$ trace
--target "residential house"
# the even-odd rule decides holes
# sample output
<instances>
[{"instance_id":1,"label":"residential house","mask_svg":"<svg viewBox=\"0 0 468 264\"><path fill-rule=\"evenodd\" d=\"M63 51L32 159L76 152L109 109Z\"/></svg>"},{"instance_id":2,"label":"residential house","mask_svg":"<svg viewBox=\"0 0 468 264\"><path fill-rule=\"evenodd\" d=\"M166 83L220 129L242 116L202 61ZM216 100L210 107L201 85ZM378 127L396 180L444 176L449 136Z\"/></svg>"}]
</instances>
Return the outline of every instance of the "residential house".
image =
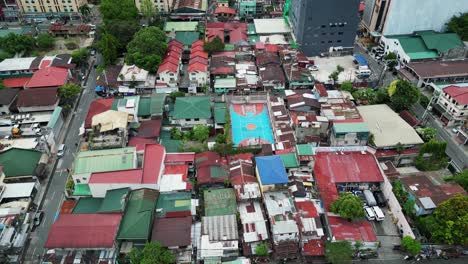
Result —
<instances>
[{"instance_id":1,"label":"residential house","mask_svg":"<svg viewBox=\"0 0 468 264\"><path fill-rule=\"evenodd\" d=\"M140 96L125 96L125 97L117 99L115 97L112 103L111 109L114 111L128 113L129 116L128 121L130 123L138 123L139 121L138 114L140 103Z\"/></svg>"},{"instance_id":2,"label":"residential house","mask_svg":"<svg viewBox=\"0 0 468 264\"><path fill-rule=\"evenodd\" d=\"M290 111L302 112L319 114L321 106L320 102L317 100L310 90L299 90L295 91L289 90L285 91L286 96L285 100Z\"/></svg>"},{"instance_id":3,"label":"residential house","mask_svg":"<svg viewBox=\"0 0 468 264\"><path fill-rule=\"evenodd\" d=\"M116 148L125 147L126 145L128 135L127 132L127 127L129 119L128 113L124 112L120 112L112 110L107 111L93 116L91 125L93 133L88 139L88 149L93 150L99 149Z\"/></svg>"},{"instance_id":4,"label":"residential house","mask_svg":"<svg viewBox=\"0 0 468 264\"><path fill-rule=\"evenodd\" d=\"M155 120L148 120L140 122L140 126L138 129L138 133L136 137L151 139L158 141L160 134L162 124L162 120L161 119L157 119Z\"/></svg>"},{"instance_id":5,"label":"residential house","mask_svg":"<svg viewBox=\"0 0 468 264\"><path fill-rule=\"evenodd\" d=\"M92 125L92 118L96 115L112 109L112 107L114 99L113 98L109 98L107 99L101 99L93 100L90 105L84 124L84 128L87 129L91 129Z\"/></svg>"},{"instance_id":6,"label":"residential house","mask_svg":"<svg viewBox=\"0 0 468 264\"><path fill-rule=\"evenodd\" d=\"M236 14L236 9L228 7L217 7L214 13L218 18L227 19L225 20L233 18Z\"/></svg>"},{"instance_id":7,"label":"residential house","mask_svg":"<svg viewBox=\"0 0 468 264\"><path fill-rule=\"evenodd\" d=\"M223 259L239 256L239 238L235 214L230 215L214 216L206 216L202 217L202 226L201 237L198 250L200 253L198 258L204 260L207 259L214 259L220 262Z\"/></svg>"},{"instance_id":8,"label":"residential house","mask_svg":"<svg viewBox=\"0 0 468 264\"><path fill-rule=\"evenodd\" d=\"M192 43L192 51L195 49L199 49L191 54L189 62L188 71L191 85L192 83L197 87L201 87L205 86L209 83L208 60L208 53L204 52L200 47L203 48L203 41L199 40Z\"/></svg>"},{"instance_id":9,"label":"residential house","mask_svg":"<svg viewBox=\"0 0 468 264\"><path fill-rule=\"evenodd\" d=\"M156 207L156 216L159 218L167 218L171 219L178 218L183 218L189 216L196 216L196 207L198 204L198 200L194 199L191 199L191 193L187 192L164 192L159 195Z\"/></svg>"},{"instance_id":10,"label":"residential house","mask_svg":"<svg viewBox=\"0 0 468 264\"><path fill-rule=\"evenodd\" d=\"M170 15L172 20L201 20L206 14L208 6L208 0L178 0L173 2L172 11Z\"/></svg>"},{"instance_id":11,"label":"residential house","mask_svg":"<svg viewBox=\"0 0 468 264\"><path fill-rule=\"evenodd\" d=\"M224 127L226 123L227 108L226 103L222 102L215 102L214 105L213 110L215 130L219 133L224 133Z\"/></svg>"},{"instance_id":12,"label":"residential house","mask_svg":"<svg viewBox=\"0 0 468 264\"><path fill-rule=\"evenodd\" d=\"M435 111L439 112L440 116L440 120L447 126L455 126L464 124L468 118L468 86L462 86L452 85L442 89L442 93L440 93L438 98L437 103L434 108Z\"/></svg>"},{"instance_id":13,"label":"residential house","mask_svg":"<svg viewBox=\"0 0 468 264\"><path fill-rule=\"evenodd\" d=\"M422 62L410 62L398 71L403 77L412 82L419 87L424 87L434 82L455 83L464 83L468 82L468 59L461 60L436 61Z\"/></svg>"},{"instance_id":14,"label":"residential house","mask_svg":"<svg viewBox=\"0 0 468 264\"><path fill-rule=\"evenodd\" d=\"M242 226L242 235L241 239L244 256L250 256L255 254L257 246L264 241L269 239L266 223L265 215L261 206L260 202L256 201L250 202L243 202L239 203L238 208L240 219Z\"/></svg>"},{"instance_id":15,"label":"residential house","mask_svg":"<svg viewBox=\"0 0 468 264\"><path fill-rule=\"evenodd\" d=\"M230 162L230 174L229 179L236 193L236 197L238 201L244 201L259 200L261 197L261 193L260 188L255 175L255 168L251 160L241 159L235 159Z\"/></svg>"},{"instance_id":16,"label":"residential house","mask_svg":"<svg viewBox=\"0 0 468 264\"><path fill-rule=\"evenodd\" d=\"M348 122L344 121L342 122L337 120L333 122L330 132L330 146L366 146L368 142L370 135L370 131L368 127L365 122Z\"/></svg>"},{"instance_id":17,"label":"residential house","mask_svg":"<svg viewBox=\"0 0 468 264\"><path fill-rule=\"evenodd\" d=\"M219 153L208 151L204 152L195 154L195 164L196 170L197 184L201 186L224 186L229 176L229 171L226 159L221 157Z\"/></svg>"},{"instance_id":18,"label":"residential house","mask_svg":"<svg viewBox=\"0 0 468 264\"><path fill-rule=\"evenodd\" d=\"M265 156L261 157L255 157L256 165L256 171L257 179L260 185L260 189L265 197L265 193L282 189L287 188L288 178L285 167L282 160L280 156Z\"/></svg>"},{"instance_id":19,"label":"residential house","mask_svg":"<svg viewBox=\"0 0 468 264\"><path fill-rule=\"evenodd\" d=\"M164 24L164 29L169 39L173 39L177 41L181 44L181 48L189 48L192 43L200 38L199 26L199 22L195 21L169 21Z\"/></svg>"},{"instance_id":20,"label":"residential house","mask_svg":"<svg viewBox=\"0 0 468 264\"><path fill-rule=\"evenodd\" d=\"M290 259L297 258L299 253L299 230L296 222L294 218L294 214L296 210L291 199L286 192L271 192L264 194L264 201L270 223L273 245L274 254L279 258L284 259Z\"/></svg>"},{"instance_id":21,"label":"residential house","mask_svg":"<svg viewBox=\"0 0 468 264\"><path fill-rule=\"evenodd\" d=\"M164 173L163 173L159 182L159 191L162 192L189 191L192 190L192 185L189 183L188 176L189 165L185 164L178 165L165 165Z\"/></svg>"},{"instance_id":22,"label":"residential house","mask_svg":"<svg viewBox=\"0 0 468 264\"><path fill-rule=\"evenodd\" d=\"M11 180L13 182L17 182L21 179L26 180L30 180L35 178L37 170L38 165L40 162L43 155L40 151L21 149L15 148L11 148L0 153L0 167L2 167L2 173L0 173L0 176L4 175L3 182L7 182ZM17 157L21 157L20 159Z\"/></svg>"},{"instance_id":23,"label":"residential house","mask_svg":"<svg viewBox=\"0 0 468 264\"><path fill-rule=\"evenodd\" d=\"M257 68L254 61L248 60L237 61L239 62L235 65L236 71L236 88L241 91L244 91L248 92L257 90L258 86L260 86L259 78Z\"/></svg>"},{"instance_id":24,"label":"residential house","mask_svg":"<svg viewBox=\"0 0 468 264\"><path fill-rule=\"evenodd\" d=\"M260 82L262 83L265 90L271 90L275 89L277 90L281 90L285 89L286 83L286 78L283 70L280 66L280 60L278 55L272 52L257 52L256 56L256 60L257 66L259 70Z\"/></svg>"},{"instance_id":25,"label":"residential house","mask_svg":"<svg viewBox=\"0 0 468 264\"><path fill-rule=\"evenodd\" d=\"M16 103L16 107L20 113L24 113L44 111L53 111L58 105L60 100L57 94L57 88L44 88L40 89L21 90L18 95Z\"/></svg>"},{"instance_id":26,"label":"residential house","mask_svg":"<svg viewBox=\"0 0 468 264\"><path fill-rule=\"evenodd\" d=\"M122 248L126 244L133 246L142 246L150 240L156 205L157 200L159 195L158 191L149 189L139 189L131 192L128 199L126 208L121 221L116 239L119 243L123 243Z\"/></svg>"},{"instance_id":27,"label":"residential house","mask_svg":"<svg viewBox=\"0 0 468 264\"><path fill-rule=\"evenodd\" d=\"M50 56L29 57L25 58L12 58L3 60L0 64L0 77L8 79L3 80L8 83L8 82L12 81L16 83L16 84L21 83L22 85L17 85L13 87L20 88L24 87L25 83L29 80L33 73L41 69L50 67L54 67L70 69L74 68L75 65L71 63L71 54L58 54L60 55ZM5 84L8 88L7 84Z\"/></svg>"},{"instance_id":28,"label":"residential house","mask_svg":"<svg viewBox=\"0 0 468 264\"><path fill-rule=\"evenodd\" d=\"M192 247L193 243L192 238L192 217L186 216L187 217L169 218L155 218L154 221L152 230L151 241L157 242L161 243L164 247L168 247L172 251L176 257L176 263L191 263L192 255Z\"/></svg>"},{"instance_id":29,"label":"residential house","mask_svg":"<svg viewBox=\"0 0 468 264\"><path fill-rule=\"evenodd\" d=\"M75 25L67 24L64 25L60 23L54 23L56 24L51 24L48 30L49 34L55 37L62 37L66 38L75 37L82 37L86 38L89 37L93 37L94 31L91 35L92 30L94 29L89 25L83 24L79 25Z\"/></svg>"},{"instance_id":30,"label":"residential house","mask_svg":"<svg viewBox=\"0 0 468 264\"><path fill-rule=\"evenodd\" d=\"M247 23L242 22L238 21L232 21L228 23L220 22L208 22L206 26L205 35L205 41L210 42L217 37L220 38L223 43L228 44L238 44L245 41L248 41L247 30Z\"/></svg>"},{"instance_id":31,"label":"residential house","mask_svg":"<svg viewBox=\"0 0 468 264\"><path fill-rule=\"evenodd\" d=\"M82 197L77 200L75 200L75 204L72 209L71 213L76 214L83 214L106 213L124 213L124 212L130 191L130 189L125 187L124 188L114 189L107 191L104 197L100 198L88 197Z\"/></svg>"},{"instance_id":32,"label":"residential house","mask_svg":"<svg viewBox=\"0 0 468 264\"><path fill-rule=\"evenodd\" d=\"M174 107L174 112L172 113L171 120L172 124L178 125L182 129L189 129L196 125L208 125L212 124L212 115L210 103L210 98L205 96L195 96L191 97L177 97Z\"/></svg>"},{"instance_id":33,"label":"residential house","mask_svg":"<svg viewBox=\"0 0 468 264\"><path fill-rule=\"evenodd\" d=\"M205 190L203 195L204 201L205 216L216 216L236 214L237 212L237 206L235 193L233 188L225 188L223 189L213 189Z\"/></svg>"},{"instance_id":34,"label":"residential house","mask_svg":"<svg viewBox=\"0 0 468 264\"><path fill-rule=\"evenodd\" d=\"M295 135L298 143L319 143L321 138L325 138L328 131L329 125L328 119L322 116L318 116L314 113L307 112L289 111L291 118L293 126L295 129Z\"/></svg>"},{"instance_id":35,"label":"residential house","mask_svg":"<svg viewBox=\"0 0 468 264\"><path fill-rule=\"evenodd\" d=\"M466 195L466 191L459 185L454 183L435 183L431 180L431 176L423 174L419 174L415 175L411 175L398 179L403 183L404 189L409 193L409 198L415 202L413 211L417 216L421 216L431 214L439 205L457 194Z\"/></svg>"},{"instance_id":36,"label":"residential house","mask_svg":"<svg viewBox=\"0 0 468 264\"><path fill-rule=\"evenodd\" d=\"M235 91L237 86L236 83L236 78L232 77L229 77L225 78L215 78L213 87L214 92L218 93L219 94L224 94Z\"/></svg>"},{"instance_id":37,"label":"residential house","mask_svg":"<svg viewBox=\"0 0 468 264\"><path fill-rule=\"evenodd\" d=\"M12 106L16 99L19 92L19 89L11 88L7 89L4 89L0 90L0 113L3 115L10 114L10 107Z\"/></svg>"},{"instance_id":38,"label":"residential house","mask_svg":"<svg viewBox=\"0 0 468 264\"><path fill-rule=\"evenodd\" d=\"M156 10L161 13L170 13L172 9L174 0L162 0L158 1L153 1L153 5ZM135 0L135 4L138 10L141 12L142 3L145 2L142 0Z\"/></svg>"},{"instance_id":39,"label":"residential house","mask_svg":"<svg viewBox=\"0 0 468 264\"><path fill-rule=\"evenodd\" d=\"M240 0L238 1L239 9L239 15L244 18L262 17L264 6L265 1L261 0Z\"/></svg>"},{"instance_id":40,"label":"residential house","mask_svg":"<svg viewBox=\"0 0 468 264\"><path fill-rule=\"evenodd\" d=\"M31 78L25 85L24 89L45 88L56 88L65 85L68 81L69 77L69 73L67 69L63 68L55 67L44 67L34 72Z\"/></svg>"},{"instance_id":41,"label":"residential house","mask_svg":"<svg viewBox=\"0 0 468 264\"><path fill-rule=\"evenodd\" d=\"M17 77L32 76L33 72L35 71L33 67L31 67L32 63L36 60L36 57L29 57L25 58L8 58L0 62L0 76L3 77Z\"/></svg>"},{"instance_id":42,"label":"residential house","mask_svg":"<svg viewBox=\"0 0 468 264\"><path fill-rule=\"evenodd\" d=\"M118 76L118 81L121 82L123 86L127 87L129 89L124 89L121 87L119 87L119 92L135 94L138 88L140 92L144 91L144 88L153 88L155 83L150 83L149 76L149 72L134 65L129 65L125 64L122 68Z\"/></svg>"},{"instance_id":43,"label":"residential house","mask_svg":"<svg viewBox=\"0 0 468 264\"><path fill-rule=\"evenodd\" d=\"M296 219L300 232L300 238L301 254L309 261L325 256L325 250L323 238L324 238L324 231L319 214L323 213L322 209L321 209L319 200L312 200L301 198L295 198L294 204L297 211Z\"/></svg>"},{"instance_id":44,"label":"residential house","mask_svg":"<svg viewBox=\"0 0 468 264\"><path fill-rule=\"evenodd\" d=\"M175 87L178 85L180 76L180 71L179 67L181 60L183 47L182 49L183 44L175 40L171 40L168 44L168 50L162 62L157 71L158 77L158 81L165 84L169 87Z\"/></svg>"},{"instance_id":45,"label":"residential house","mask_svg":"<svg viewBox=\"0 0 468 264\"><path fill-rule=\"evenodd\" d=\"M347 241L354 245L358 241L363 244L361 247L376 250L380 244L374 231L373 227L370 222L366 220L356 221L351 222L346 219L333 215L327 215L329 226L331 233L330 235L332 238L331 242L340 241Z\"/></svg>"}]
</instances>

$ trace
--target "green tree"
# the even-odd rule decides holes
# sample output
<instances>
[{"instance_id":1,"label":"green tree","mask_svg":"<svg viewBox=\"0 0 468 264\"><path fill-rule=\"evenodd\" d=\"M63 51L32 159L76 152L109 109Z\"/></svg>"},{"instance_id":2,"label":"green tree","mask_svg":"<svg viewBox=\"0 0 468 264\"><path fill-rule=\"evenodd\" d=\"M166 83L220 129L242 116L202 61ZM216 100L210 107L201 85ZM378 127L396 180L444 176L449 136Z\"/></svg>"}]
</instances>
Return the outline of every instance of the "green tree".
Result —
<instances>
[{"instance_id":1,"label":"green tree","mask_svg":"<svg viewBox=\"0 0 468 264\"><path fill-rule=\"evenodd\" d=\"M185 97L185 93L180 91L176 91L171 93L170 92L169 96L172 100L173 101L175 102L176 98L179 97Z\"/></svg>"},{"instance_id":2,"label":"green tree","mask_svg":"<svg viewBox=\"0 0 468 264\"><path fill-rule=\"evenodd\" d=\"M135 247L131 251L128 255L129 260L133 264L152 264L156 263L161 264L170 264L175 263L175 257L171 251L164 247L158 242L151 242L145 244L144 248L141 250Z\"/></svg>"},{"instance_id":3,"label":"green tree","mask_svg":"<svg viewBox=\"0 0 468 264\"><path fill-rule=\"evenodd\" d=\"M453 16L447 24L446 24L448 32L452 32L458 34L463 41L468 41L468 13L464 13L457 16Z\"/></svg>"},{"instance_id":4,"label":"green tree","mask_svg":"<svg viewBox=\"0 0 468 264\"><path fill-rule=\"evenodd\" d=\"M225 47L225 45L222 40L218 37L216 37L210 42L205 42L203 46L204 50L205 51L209 53L223 51Z\"/></svg>"},{"instance_id":5,"label":"green tree","mask_svg":"<svg viewBox=\"0 0 468 264\"><path fill-rule=\"evenodd\" d=\"M193 139L200 142L205 142L209 137L209 129L207 126L203 125L196 125L193 129Z\"/></svg>"},{"instance_id":6,"label":"green tree","mask_svg":"<svg viewBox=\"0 0 468 264\"><path fill-rule=\"evenodd\" d=\"M327 242L325 248L325 256L327 261L333 264L339 264L350 263L352 259L352 254L353 252L351 244L349 241L339 241L337 242Z\"/></svg>"},{"instance_id":7,"label":"green tree","mask_svg":"<svg viewBox=\"0 0 468 264\"><path fill-rule=\"evenodd\" d=\"M129 20L127 21L125 20L114 19L105 24L105 32L112 34L116 38L118 39L119 43L119 50L123 52L130 41L131 41L136 32L138 32L141 28L137 20Z\"/></svg>"},{"instance_id":8,"label":"green tree","mask_svg":"<svg viewBox=\"0 0 468 264\"><path fill-rule=\"evenodd\" d=\"M328 77L335 82L337 82L339 77L339 72L337 71L333 71Z\"/></svg>"},{"instance_id":9,"label":"green tree","mask_svg":"<svg viewBox=\"0 0 468 264\"><path fill-rule=\"evenodd\" d=\"M0 37L0 48L5 52L9 54L14 54L21 53L28 54L34 49L35 45L35 40L34 38L30 36L18 35L14 33L10 33L4 37Z\"/></svg>"},{"instance_id":10,"label":"green tree","mask_svg":"<svg viewBox=\"0 0 468 264\"><path fill-rule=\"evenodd\" d=\"M72 83L69 83L62 86L58 88L58 94L61 99L60 103L65 109L70 110L76 98L80 93L81 91L81 87L77 85Z\"/></svg>"},{"instance_id":11,"label":"green tree","mask_svg":"<svg viewBox=\"0 0 468 264\"><path fill-rule=\"evenodd\" d=\"M216 145L217 144L225 144L226 142L226 135L224 134L217 134L215 138Z\"/></svg>"},{"instance_id":12,"label":"green tree","mask_svg":"<svg viewBox=\"0 0 468 264\"><path fill-rule=\"evenodd\" d=\"M396 112L400 112L408 109L419 100L420 93L417 87L405 80L399 80L395 84L395 89L394 93L390 95L390 103L392 107Z\"/></svg>"},{"instance_id":13,"label":"green tree","mask_svg":"<svg viewBox=\"0 0 468 264\"><path fill-rule=\"evenodd\" d=\"M255 255L260 256L268 256L269 252L269 247L267 243L265 242L261 242L263 243L258 244L256 248L255 249Z\"/></svg>"},{"instance_id":14,"label":"green tree","mask_svg":"<svg viewBox=\"0 0 468 264\"><path fill-rule=\"evenodd\" d=\"M404 187L401 181L399 180L397 180L392 183L393 188L393 192L395 195L400 204L404 203L408 198L408 194L404 188Z\"/></svg>"},{"instance_id":15,"label":"green tree","mask_svg":"<svg viewBox=\"0 0 468 264\"><path fill-rule=\"evenodd\" d=\"M420 170L425 171L429 171L438 170L447 166L448 162L447 157L445 153L447 145L447 142L440 141L434 140L436 139L432 139L428 142L424 143L419 152L418 156L415 160L415 166Z\"/></svg>"},{"instance_id":16,"label":"green tree","mask_svg":"<svg viewBox=\"0 0 468 264\"><path fill-rule=\"evenodd\" d=\"M152 0L142 0L140 6L140 10L143 16L144 17L148 20L151 21L152 19L155 15L158 10L157 9L154 4Z\"/></svg>"},{"instance_id":17,"label":"green tree","mask_svg":"<svg viewBox=\"0 0 468 264\"><path fill-rule=\"evenodd\" d=\"M447 177L443 180L450 182L455 182L460 185L467 191L468 191L468 169L465 169L465 170L453 176Z\"/></svg>"},{"instance_id":18,"label":"green tree","mask_svg":"<svg viewBox=\"0 0 468 264\"><path fill-rule=\"evenodd\" d=\"M336 71L339 73L341 73L345 70L344 69L341 65L337 65L336 67Z\"/></svg>"},{"instance_id":19,"label":"green tree","mask_svg":"<svg viewBox=\"0 0 468 264\"><path fill-rule=\"evenodd\" d=\"M427 108L428 104L429 106L430 100L427 96L426 96L422 94L420 96L419 103L423 108Z\"/></svg>"},{"instance_id":20,"label":"green tree","mask_svg":"<svg viewBox=\"0 0 468 264\"><path fill-rule=\"evenodd\" d=\"M167 49L166 38L166 34L160 29L156 27L148 27L142 29L136 33L132 41L127 45L127 49L126 62L129 64L134 64L152 73L156 72L165 54Z\"/></svg>"},{"instance_id":21,"label":"green tree","mask_svg":"<svg viewBox=\"0 0 468 264\"><path fill-rule=\"evenodd\" d=\"M72 55L72 60L75 64L80 65L82 65L87 60L88 56L88 51L86 48L82 48L77 50L76 50L72 52L71 57Z\"/></svg>"},{"instance_id":22,"label":"green tree","mask_svg":"<svg viewBox=\"0 0 468 264\"><path fill-rule=\"evenodd\" d=\"M354 90L354 86L352 82L350 81L344 81L341 85L341 90L351 92L351 94Z\"/></svg>"},{"instance_id":23,"label":"green tree","mask_svg":"<svg viewBox=\"0 0 468 264\"><path fill-rule=\"evenodd\" d=\"M432 241L452 245L457 245L468 246L468 223L468 196L466 196L459 194L440 204L437 207L432 214L421 219L425 229L430 235Z\"/></svg>"},{"instance_id":24,"label":"green tree","mask_svg":"<svg viewBox=\"0 0 468 264\"><path fill-rule=\"evenodd\" d=\"M361 104L375 104L377 99L377 94L373 89L369 88L363 88L365 89L360 89L355 92L352 94L354 98L354 99L359 100Z\"/></svg>"},{"instance_id":25,"label":"green tree","mask_svg":"<svg viewBox=\"0 0 468 264\"><path fill-rule=\"evenodd\" d=\"M3 79L0 79L0 90L7 88L6 87L3 82Z\"/></svg>"},{"instance_id":26,"label":"green tree","mask_svg":"<svg viewBox=\"0 0 468 264\"><path fill-rule=\"evenodd\" d=\"M88 19L91 13L91 8L86 4L83 5L78 8L78 9L81 15L86 19Z\"/></svg>"},{"instance_id":27,"label":"green tree","mask_svg":"<svg viewBox=\"0 0 468 264\"><path fill-rule=\"evenodd\" d=\"M177 140L181 140L182 138L182 134L181 130L177 129L179 128L173 127L171 130L171 138Z\"/></svg>"},{"instance_id":28,"label":"green tree","mask_svg":"<svg viewBox=\"0 0 468 264\"><path fill-rule=\"evenodd\" d=\"M422 248L420 242L419 242L415 240L411 237L410 236L407 236L403 237L401 245L402 249L407 252L414 256L416 255L420 252Z\"/></svg>"},{"instance_id":29,"label":"green tree","mask_svg":"<svg viewBox=\"0 0 468 264\"><path fill-rule=\"evenodd\" d=\"M51 34L46 33L42 33L38 35L36 39L36 44L39 49L45 51L53 48L55 44L55 38L50 35Z\"/></svg>"},{"instance_id":30,"label":"green tree","mask_svg":"<svg viewBox=\"0 0 468 264\"><path fill-rule=\"evenodd\" d=\"M416 129L417 133L421 136L424 141L427 142L431 140L431 139L435 139L435 138L437 134L437 130L433 128L429 127L425 127L423 128L421 127Z\"/></svg>"},{"instance_id":31,"label":"green tree","mask_svg":"<svg viewBox=\"0 0 468 264\"><path fill-rule=\"evenodd\" d=\"M10 58L14 56L6 52L0 50L0 62L8 58ZM1 37L0 39L1 41ZM1 47L1 43L0 45Z\"/></svg>"},{"instance_id":32,"label":"green tree","mask_svg":"<svg viewBox=\"0 0 468 264\"><path fill-rule=\"evenodd\" d=\"M365 213L360 199L352 194L350 193L345 193L340 196L337 200L333 201L330 206L330 210L334 213L339 214L342 218L353 219L364 217Z\"/></svg>"},{"instance_id":33,"label":"green tree","mask_svg":"<svg viewBox=\"0 0 468 264\"><path fill-rule=\"evenodd\" d=\"M398 63L397 56L394 52L390 52L384 56L384 59L387 63L387 67L388 66L390 70L393 70L394 68L397 64Z\"/></svg>"},{"instance_id":34,"label":"green tree","mask_svg":"<svg viewBox=\"0 0 468 264\"><path fill-rule=\"evenodd\" d=\"M98 49L102 55L104 60L104 64L106 65L110 65L114 63L118 56L118 52L117 50L119 45L119 41L113 35L106 33L104 33L99 40L97 44Z\"/></svg>"},{"instance_id":35,"label":"green tree","mask_svg":"<svg viewBox=\"0 0 468 264\"><path fill-rule=\"evenodd\" d=\"M100 12L103 16L104 21L106 24L111 20L117 19L122 20L136 20L138 17L138 11L135 4L134 0L103 0L99 7Z\"/></svg>"},{"instance_id":36,"label":"green tree","mask_svg":"<svg viewBox=\"0 0 468 264\"><path fill-rule=\"evenodd\" d=\"M388 103L390 99L388 94L384 89L380 89L376 91L375 103L378 104L384 104Z\"/></svg>"}]
</instances>

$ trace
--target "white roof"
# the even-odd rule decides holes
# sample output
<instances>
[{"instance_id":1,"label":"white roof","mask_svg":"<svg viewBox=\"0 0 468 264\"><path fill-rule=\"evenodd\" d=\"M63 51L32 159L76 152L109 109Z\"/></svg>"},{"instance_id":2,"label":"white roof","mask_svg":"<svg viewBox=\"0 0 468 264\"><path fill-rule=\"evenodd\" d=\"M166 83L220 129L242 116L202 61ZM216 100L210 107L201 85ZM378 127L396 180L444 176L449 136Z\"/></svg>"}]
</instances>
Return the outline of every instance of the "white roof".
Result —
<instances>
[{"instance_id":1,"label":"white roof","mask_svg":"<svg viewBox=\"0 0 468 264\"><path fill-rule=\"evenodd\" d=\"M276 235L278 234L297 233L298 233L298 229L296 221L292 220L286 220L284 221L276 221L272 227L272 233Z\"/></svg>"},{"instance_id":2,"label":"white roof","mask_svg":"<svg viewBox=\"0 0 468 264\"><path fill-rule=\"evenodd\" d=\"M268 213L271 216L292 212L292 207L291 202L288 196L281 192L267 192L269 193L265 193L265 202Z\"/></svg>"},{"instance_id":3,"label":"white roof","mask_svg":"<svg viewBox=\"0 0 468 264\"><path fill-rule=\"evenodd\" d=\"M265 43L268 44L280 45L284 45L288 44L288 43L283 35L279 34L271 34L273 35L261 36L260 37L260 41Z\"/></svg>"},{"instance_id":4,"label":"white roof","mask_svg":"<svg viewBox=\"0 0 468 264\"><path fill-rule=\"evenodd\" d=\"M255 201L251 203L249 202L239 203L238 208L243 228L243 234L245 242L252 242L257 241L264 240L268 239L268 234L266 226L261 207L258 201ZM247 209L248 206L254 210L253 212L248 212ZM260 240L259 234L262 238Z\"/></svg>"},{"instance_id":5,"label":"white roof","mask_svg":"<svg viewBox=\"0 0 468 264\"><path fill-rule=\"evenodd\" d=\"M202 235L200 241L200 256L203 260L203 258L212 257L221 257L224 255L223 252L225 250L237 250L238 248L238 241L230 241L216 242L210 241L209 236L205 235Z\"/></svg>"},{"instance_id":6,"label":"white roof","mask_svg":"<svg viewBox=\"0 0 468 264\"><path fill-rule=\"evenodd\" d=\"M421 197L423 198L419 198L419 200L424 208L425 209L433 209L437 207L430 197Z\"/></svg>"},{"instance_id":7,"label":"white roof","mask_svg":"<svg viewBox=\"0 0 468 264\"><path fill-rule=\"evenodd\" d=\"M182 190L186 190L187 183L183 179L183 175L181 174L164 174L161 179L160 182L160 192L168 192Z\"/></svg>"},{"instance_id":8,"label":"white roof","mask_svg":"<svg viewBox=\"0 0 468 264\"><path fill-rule=\"evenodd\" d=\"M374 137L375 146L379 148L386 147L391 147L400 143L404 145L422 144L423 140L419 136L413 128L388 106L384 104L377 105L359 106L357 108Z\"/></svg>"},{"instance_id":9,"label":"white roof","mask_svg":"<svg viewBox=\"0 0 468 264\"><path fill-rule=\"evenodd\" d=\"M134 80L138 82L146 81L148 77L149 72L143 69L141 69L135 65L129 65L125 64L122 68L119 75L118 80L119 81L133 81L132 75L133 77L134 75ZM120 78L121 74L124 78L122 79Z\"/></svg>"},{"instance_id":10,"label":"white roof","mask_svg":"<svg viewBox=\"0 0 468 264\"><path fill-rule=\"evenodd\" d=\"M27 58L14 58L6 59L1 62L0 63L0 72L3 71L25 70L29 70L31 64L36 57L29 57Z\"/></svg>"},{"instance_id":11,"label":"white roof","mask_svg":"<svg viewBox=\"0 0 468 264\"><path fill-rule=\"evenodd\" d=\"M104 112L96 115L92 118L92 127L96 126L100 124L101 125L100 130L100 132L110 131L119 128L125 129L127 128L128 118L128 113L124 112L121 112L113 110L108 110Z\"/></svg>"},{"instance_id":12,"label":"white roof","mask_svg":"<svg viewBox=\"0 0 468 264\"><path fill-rule=\"evenodd\" d=\"M2 199L11 198L19 198L30 197L33 191L36 184L35 182L29 182L27 183L16 183L6 184L5 186L5 190L2 196Z\"/></svg>"},{"instance_id":13,"label":"white roof","mask_svg":"<svg viewBox=\"0 0 468 264\"><path fill-rule=\"evenodd\" d=\"M276 34L287 33L292 32L290 28L286 23L283 18L275 18L271 19L254 19L254 23L257 34Z\"/></svg>"}]
</instances>

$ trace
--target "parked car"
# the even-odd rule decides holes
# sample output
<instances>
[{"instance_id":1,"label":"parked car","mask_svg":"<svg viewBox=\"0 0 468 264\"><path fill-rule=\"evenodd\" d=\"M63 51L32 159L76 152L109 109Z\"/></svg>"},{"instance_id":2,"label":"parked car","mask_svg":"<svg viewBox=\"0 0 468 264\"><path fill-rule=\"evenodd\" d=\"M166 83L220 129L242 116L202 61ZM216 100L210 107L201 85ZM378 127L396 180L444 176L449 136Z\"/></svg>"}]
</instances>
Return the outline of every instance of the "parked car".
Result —
<instances>
[{"instance_id":1,"label":"parked car","mask_svg":"<svg viewBox=\"0 0 468 264\"><path fill-rule=\"evenodd\" d=\"M368 207L369 206L376 206L377 204L377 203L374 196L370 190L364 190L363 192L367 202Z\"/></svg>"},{"instance_id":2,"label":"parked car","mask_svg":"<svg viewBox=\"0 0 468 264\"><path fill-rule=\"evenodd\" d=\"M44 215L43 211L39 211L35 214L34 219L33 226L36 227L40 225L42 221Z\"/></svg>"},{"instance_id":3,"label":"parked car","mask_svg":"<svg viewBox=\"0 0 468 264\"><path fill-rule=\"evenodd\" d=\"M57 157L63 157L65 153L66 146L63 144L61 144L58 149L57 152Z\"/></svg>"},{"instance_id":4,"label":"parked car","mask_svg":"<svg viewBox=\"0 0 468 264\"><path fill-rule=\"evenodd\" d=\"M363 205L367 205L367 202L365 197L362 191L358 190L354 190L356 191L352 191L353 195L357 196L357 197L362 201Z\"/></svg>"},{"instance_id":5,"label":"parked car","mask_svg":"<svg viewBox=\"0 0 468 264\"><path fill-rule=\"evenodd\" d=\"M386 200L382 192L380 191L374 191L373 194L376 200L378 206L382 207L386 205Z\"/></svg>"}]
</instances>

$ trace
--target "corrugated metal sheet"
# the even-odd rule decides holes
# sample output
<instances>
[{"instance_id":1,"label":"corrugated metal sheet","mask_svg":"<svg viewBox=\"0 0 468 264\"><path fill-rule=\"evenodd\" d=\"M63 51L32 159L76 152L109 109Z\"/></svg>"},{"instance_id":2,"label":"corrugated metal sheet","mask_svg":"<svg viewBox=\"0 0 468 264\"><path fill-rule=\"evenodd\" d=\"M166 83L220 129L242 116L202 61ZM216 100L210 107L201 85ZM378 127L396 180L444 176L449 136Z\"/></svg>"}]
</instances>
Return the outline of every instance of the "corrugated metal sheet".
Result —
<instances>
[{"instance_id":1,"label":"corrugated metal sheet","mask_svg":"<svg viewBox=\"0 0 468 264\"><path fill-rule=\"evenodd\" d=\"M208 235L211 241L215 241L238 240L238 235L237 224L235 215L224 215L222 216L211 216L202 218L202 235Z\"/></svg>"}]
</instances>

